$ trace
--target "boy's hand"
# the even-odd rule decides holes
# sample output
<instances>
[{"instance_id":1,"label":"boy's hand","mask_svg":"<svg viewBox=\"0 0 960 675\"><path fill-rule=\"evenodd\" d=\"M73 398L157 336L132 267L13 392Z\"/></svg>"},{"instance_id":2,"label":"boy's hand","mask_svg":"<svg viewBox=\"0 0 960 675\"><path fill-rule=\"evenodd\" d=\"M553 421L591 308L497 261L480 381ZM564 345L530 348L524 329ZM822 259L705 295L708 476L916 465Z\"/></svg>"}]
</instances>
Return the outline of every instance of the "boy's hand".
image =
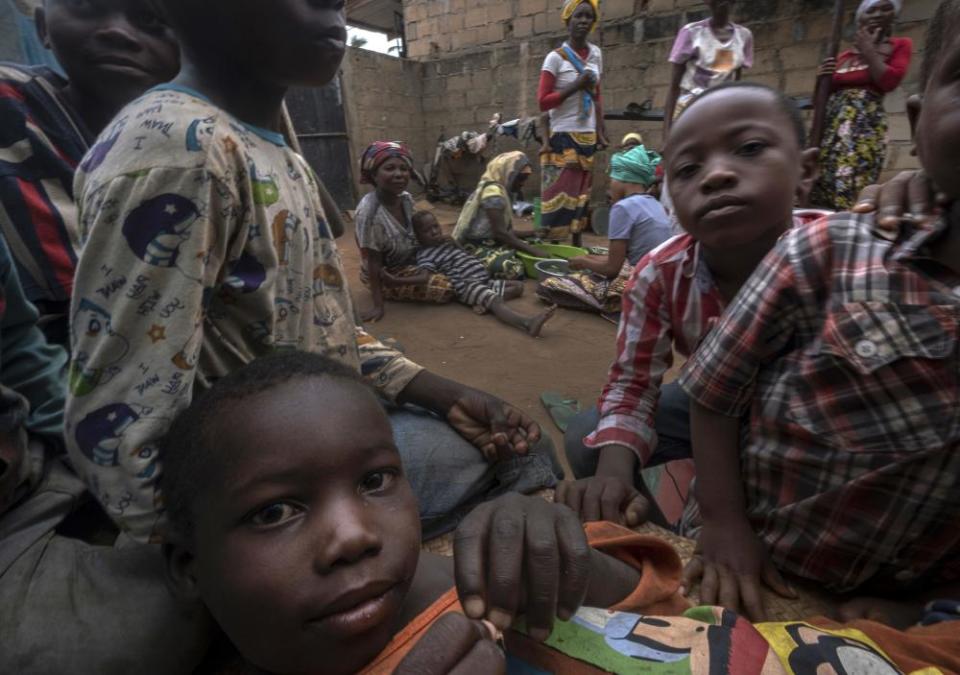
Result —
<instances>
[{"instance_id":1,"label":"boy's hand","mask_svg":"<svg viewBox=\"0 0 960 675\"><path fill-rule=\"evenodd\" d=\"M502 631L508 628L519 613L525 612L529 636L542 642L551 634L555 617L569 620L582 605L587 594L593 555L580 522L570 509L535 498L512 494L478 506L457 529L454 546L454 562L457 588L465 614L476 619L486 618Z\"/></svg>"},{"instance_id":2,"label":"boy's hand","mask_svg":"<svg viewBox=\"0 0 960 675\"><path fill-rule=\"evenodd\" d=\"M504 653L493 641L494 637L488 627L479 621L473 621L459 614L449 613L440 618L419 641L393 672L397 675L446 675L453 672L459 675L494 675L507 673Z\"/></svg>"},{"instance_id":3,"label":"boy's hand","mask_svg":"<svg viewBox=\"0 0 960 675\"><path fill-rule=\"evenodd\" d=\"M683 586L688 590L700 579L700 605L717 605L735 611L742 611L753 623L768 620L760 589L765 585L781 596L787 598L797 598L796 593L787 584L771 561L764 545L754 532L748 521L744 518L729 522L705 521L698 542L697 552L685 568L683 575Z\"/></svg>"},{"instance_id":4,"label":"boy's hand","mask_svg":"<svg viewBox=\"0 0 960 675\"><path fill-rule=\"evenodd\" d=\"M569 268L573 271L578 271L588 269L586 264L587 260L586 256L578 256L568 260Z\"/></svg>"},{"instance_id":5,"label":"boy's hand","mask_svg":"<svg viewBox=\"0 0 960 675\"><path fill-rule=\"evenodd\" d=\"M865 187L852 211L858 214L877 213L877 224L883 231L898 236L902 222L906 221L922 226L928 224L935 219L939 211L947 202L947 197L938 193L924 172L921 170L902 172L886 183Z\"/></svg>"},{"instance_id":6,"label":"boy's hand","mask_svg":"<svg viewBox=\"0 0 960 675\"><path fill-rule=\"evenodd\" d=\"M586 479L558 484L556 494L556 502L565 505L577 513L583 522L608 521L629 527L635 527L645 522L649 512L649 504L645 497L632 485L618 477L597 475Z\"/></svg>"},{"instance_id":7,"label":"boy's hand","mask_svg":"<svg viewBox=\"0 0 960 675\"><path fill-rule=\"evenodd\" d=\"M448 423L462 436L479 449L490 463L518 455L526 455L532 446L538 442L541 436L541 429L537 423L514 407L491 395L471 388L464 388L447 414Z\"/></svg>"}]
</instances>

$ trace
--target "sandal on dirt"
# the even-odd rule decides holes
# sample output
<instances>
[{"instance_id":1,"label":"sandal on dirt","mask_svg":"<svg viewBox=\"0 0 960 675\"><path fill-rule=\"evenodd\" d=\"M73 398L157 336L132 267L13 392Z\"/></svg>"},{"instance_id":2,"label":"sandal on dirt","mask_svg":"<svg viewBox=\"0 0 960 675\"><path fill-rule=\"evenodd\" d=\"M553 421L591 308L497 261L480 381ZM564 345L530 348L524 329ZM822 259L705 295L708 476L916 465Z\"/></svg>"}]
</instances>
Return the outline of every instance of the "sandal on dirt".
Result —
<instances>
[{"instance_id":1,"label":"sandal on dirt","mask_svg":"<svg viewBox=\"0 0 960 675\"><path fill-rule=\"evenodd\" d=\"M542 403L550 415L555 424L562 432L566 432L568 426L572 418L581 412L581 407L578 401L555 392L543 392L540 397Z\"/></svg>"}]
</instances>

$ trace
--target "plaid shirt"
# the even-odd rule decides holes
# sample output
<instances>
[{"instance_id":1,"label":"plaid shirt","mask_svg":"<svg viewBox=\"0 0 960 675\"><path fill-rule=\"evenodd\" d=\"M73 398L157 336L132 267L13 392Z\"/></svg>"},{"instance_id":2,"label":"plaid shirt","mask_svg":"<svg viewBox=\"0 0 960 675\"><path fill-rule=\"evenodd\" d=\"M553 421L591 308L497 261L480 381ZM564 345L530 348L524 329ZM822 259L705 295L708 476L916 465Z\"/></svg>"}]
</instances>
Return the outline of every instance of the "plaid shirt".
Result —
<instances>
[{"instance_id":1,"label":"plaid shirt","mask_svg":"<svg viewBox=\"0 0 960 675\"><path fill-rule=\"evenodd\" d=\"M932 585L960 578L960 395L957 340L960 317L960 278L929 258L924 245L945 230L945 224L891 243L872 235L870 219L841 214L787 234L764 261L684 371L680 384L698 403L727 416L751 414L751 438L741 452L741 468L750 519L781 569L846 591L864 585Z\"/></svg>"},{"instance_id":2,"label":"plaid shirt","mask_svg":"<svg viewBox=\"0 0 960 675\"><path fill-rule=\"evenodd\" d=\"M686 357L692 353L723 311L724 303L707 266L700 256L700 245L689 235L680 235L668 241L653 251L637 266L623 294L622 315L617 342L617 358L612 367L599 403L601 417L597 430L584 440L587 447L597 448L617 444L633 448L642 464L646 464L656 447L654 420L663 375L673 365L674 351Z\"/></svg>"}]
</instances>

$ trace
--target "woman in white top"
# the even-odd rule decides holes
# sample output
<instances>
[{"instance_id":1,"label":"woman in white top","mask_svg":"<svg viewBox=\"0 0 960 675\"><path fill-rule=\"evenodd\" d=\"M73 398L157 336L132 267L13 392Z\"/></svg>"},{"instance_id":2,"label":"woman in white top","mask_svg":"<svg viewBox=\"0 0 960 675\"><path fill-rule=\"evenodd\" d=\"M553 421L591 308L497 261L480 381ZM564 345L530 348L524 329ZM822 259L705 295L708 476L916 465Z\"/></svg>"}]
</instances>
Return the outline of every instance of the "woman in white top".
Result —
<instances>
[{"instance_id":1,"label":"woman in white top","mask_svg":"<svg viewBox=\"0 0 960 675\"><path fill-rule=\"evenodd\" d=\"M579 235L587 226L594 157L597 150L608 145L604 128L600 84L603 69L601 49L586 40L599 21L598 0L565 0L561 15L568 28L569 38L560 48L547 55L542 69L538 97L540 109L549 113L549 147L541 151L542 183L542 227L549 230L548 239L559 240L574 234L574 243L579 243Z\"/></svg>"}]
</instances>

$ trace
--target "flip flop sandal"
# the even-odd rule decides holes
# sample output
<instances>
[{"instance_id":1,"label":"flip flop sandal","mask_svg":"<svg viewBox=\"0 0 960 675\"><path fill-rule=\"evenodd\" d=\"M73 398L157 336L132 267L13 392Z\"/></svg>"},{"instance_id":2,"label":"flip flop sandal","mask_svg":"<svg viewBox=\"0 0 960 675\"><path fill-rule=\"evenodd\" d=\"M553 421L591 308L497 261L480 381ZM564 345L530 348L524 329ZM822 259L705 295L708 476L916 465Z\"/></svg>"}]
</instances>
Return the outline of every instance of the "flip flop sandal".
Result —
<instances>
[{"instance_id":1,"label":"flip flop sandal","mask_svg":"<svg viewBox=\"0 0 960 675\"><path fill-rule=\"evenodd\" d=\"M540 397L541 402L558 428L565 433L572 418L581 412L581 408L580 403L576 400L555 392L544 392Z\"/></svg>"}]
</instances>

